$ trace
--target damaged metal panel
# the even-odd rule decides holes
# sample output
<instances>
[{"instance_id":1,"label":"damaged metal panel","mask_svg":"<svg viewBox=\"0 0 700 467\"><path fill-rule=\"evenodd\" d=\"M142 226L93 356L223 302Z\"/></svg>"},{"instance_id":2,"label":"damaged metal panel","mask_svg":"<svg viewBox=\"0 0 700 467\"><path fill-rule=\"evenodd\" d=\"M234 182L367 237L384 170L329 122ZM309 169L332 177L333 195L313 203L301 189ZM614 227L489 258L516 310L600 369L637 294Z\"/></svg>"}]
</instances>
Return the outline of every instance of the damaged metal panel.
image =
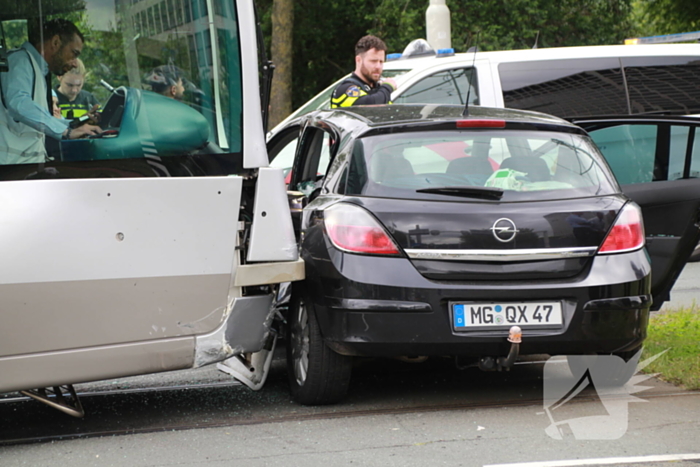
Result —
<instances>
[{"instance_id":1,"label":"damaged metal panel","mask_svg":"<svg viewBox=\"0 0 700 467\"><path fill-rule=\"evenodd\" d=\"M194 366L198 367L220 361L235 355L256 352L262 349L271 327L275 311L272 305L274 294L235 298L231 310L223 324L212 333L196 337L195 362Z\"/></svg>"},{"instance_id":2,"label":"damaged metal panel","mask_svg":"<svg viewBox=\"0 0 700 467\"><path fill-rule=\"evenodd\" d=\"M284 178L282 170L278 168L260 168L256 188L253 220L251 229L250 244L247 257L247 262L284 261L296 261L298 257L298 247L295 238Z\"/></svg>"},{"instance_id":3,"label":"damaged metal panel","mask_svg":"<svg viewBox=\"0 0 700 467\"><path fill-rule=\"evenodd\" d=\"M233 285L240 287L282 283L303 280L305 277L305 268L303 259L297 259L296 261L267 263L255 263L239 266Z\"/></svg>"},{"instance_id":4,"label":"damaged metal panel","mask_svg":"<svg viewBox=\"0 0 700 467\"><path fill-rule=\"evenodd\" d=\"M258 391L264 386L274 354L277 340L277 336L270 336L268 345L260 351L250 354L248 360L242 356L238 356L228 359L216 365L219 370L229 374L253 390Z\"/></svg>"}]
</instances>

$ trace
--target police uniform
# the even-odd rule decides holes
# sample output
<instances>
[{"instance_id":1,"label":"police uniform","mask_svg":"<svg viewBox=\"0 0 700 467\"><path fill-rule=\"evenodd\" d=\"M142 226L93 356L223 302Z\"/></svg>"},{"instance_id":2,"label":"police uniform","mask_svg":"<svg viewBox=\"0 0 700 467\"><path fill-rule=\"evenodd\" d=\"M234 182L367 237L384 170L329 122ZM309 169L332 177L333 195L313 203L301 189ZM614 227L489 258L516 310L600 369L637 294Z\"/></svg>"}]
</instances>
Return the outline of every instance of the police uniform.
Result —
<instances>
[{"instance_id":1,"label":"police uniform","mask_svg":"<svg viewBox=\"0 0 700 467\"><path fill-rule=\"evenodd\" d=\"M391 92L395 90L390 84L386 83L372 86L366 83L362 80L353 72L352 75L340 83L333 92L331 98L331 108L349 107L355 105L361 105L384 104L391 103Z\"/></svg>"},{"instance_id":2,"label":"police uniform","mask_svg":"<svg viewBox=\"0 0 700 467\"><path fill-rule=\"evenodd\" d=\"M94 106L99 104L99 101L95 98L93 94L85 90L81 90L74 100L70 102L69 98L59 91L58 91L60 86L56 88L59 108L63 117L70 120L81 117L87 114Z\"/></svg>"}]
</instances>

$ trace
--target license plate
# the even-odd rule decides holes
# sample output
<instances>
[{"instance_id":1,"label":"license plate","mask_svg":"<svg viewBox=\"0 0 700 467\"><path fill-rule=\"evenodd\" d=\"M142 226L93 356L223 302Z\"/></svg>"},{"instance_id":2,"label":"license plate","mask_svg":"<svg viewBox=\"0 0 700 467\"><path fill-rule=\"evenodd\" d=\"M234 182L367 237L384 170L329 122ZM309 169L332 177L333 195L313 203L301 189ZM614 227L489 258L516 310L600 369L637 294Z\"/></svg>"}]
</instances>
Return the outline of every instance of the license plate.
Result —
<instances>
[{"instance_id":1,"label":"license plate","mask_svg":"<svg viewBox=\"0 0 700 467\"><path fill-rule=\"evenodd\" d=\"M525 302L521 303L452 303L453 317L453 326L455 330L460 330L480 328L507 328L514 325L525 327L556 327L562 325L562 311L560 302Z\"/></svg>"}]
</instances>

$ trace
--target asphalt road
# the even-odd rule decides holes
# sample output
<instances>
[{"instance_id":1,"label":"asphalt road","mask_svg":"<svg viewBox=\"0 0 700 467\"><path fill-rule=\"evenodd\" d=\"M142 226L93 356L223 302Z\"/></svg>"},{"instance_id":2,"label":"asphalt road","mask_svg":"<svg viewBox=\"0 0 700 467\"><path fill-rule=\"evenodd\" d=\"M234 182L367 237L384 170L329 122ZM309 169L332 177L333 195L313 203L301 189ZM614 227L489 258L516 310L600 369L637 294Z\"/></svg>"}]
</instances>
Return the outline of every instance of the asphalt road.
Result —
<instances>
[{"instance_id":1,"label":"asphalt road","mask_svg":"<svg viewBox=\"0 0 700 467\"><path fill-rule=\"evenodd\" d=\"M257 393L240 386L179 389L87 396L82 399L88 414L84 420L72 419L32 402L0 404L0 441L26 436L53 437L40 443L0 446L0 466L163 466L286 465L323 466L330 465L480 465L618 457L693 454L700 460L700 392L686 392L655 379L642 384L649 388L635 395L642 400L629 403L629 392L604 396L589 387L562 408L546 407L543 398L543 362L519 364L509 373L483 373L474 369L459 371L439 362L421 365L374 361L356 367L349 396L342 404L326 407L303 407L289 401L283 368L275 368L270 384ZM594 416L607 418L582 423L599 438L623 429L619 439L584 439L575 419ZM557 379L571 378L565 361L549 362ZM551 438L546 431L553 421L562 422L561 440ZM137 389L140 384L122 380L111 385ZM203 369L191 381L206 381L208 369ZM617 465L671 465L659 462L650 464L630 463ZM689 460L673 466L691 465Z\"/></svg>"},{"instance_id":2,"label":"asphalt road","mask_svg":"<svg viewBox=\"0 0 700 467\"><path fill-rule=\"evenodd\" d=\"M545 362L536 360L519 364L509 373L484 373L474 369L456 370L445 360L413 365L392 361L367 361L355 366L349 397L341 404L324 407L303 407L289 400L284 363L276 361L267 386L258 393L236 384L226 375L211 367L191 371L122 379L77 386L87 413L83 420L74 419L35 402L17 399L0 403L0 466L153 466L302 465L306 466L349 465L460 465L471 466L511 464L525 466L604 465L687 466L700 464L700 392L687 392L653 378L640 384L648 389L633 394L638 399L630 403L630 389L617 394L601 394L590 386L556 411L543 400ZM700 264L688 264L663 310L690 305L698 298ZM548 378L565 380L571 377L565 361L548 362ZM558 432L562 439L552 439L547 430ZM560 430L551 426L558 421Z\"/></svg>"}]
</instances>

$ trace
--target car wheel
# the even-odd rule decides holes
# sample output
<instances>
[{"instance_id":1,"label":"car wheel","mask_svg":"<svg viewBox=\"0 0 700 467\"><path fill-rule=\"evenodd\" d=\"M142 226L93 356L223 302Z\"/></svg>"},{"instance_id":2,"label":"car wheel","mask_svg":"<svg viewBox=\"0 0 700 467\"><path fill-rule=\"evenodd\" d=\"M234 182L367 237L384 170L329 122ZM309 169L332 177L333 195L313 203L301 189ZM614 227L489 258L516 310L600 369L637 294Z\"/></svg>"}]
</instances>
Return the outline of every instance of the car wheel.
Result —
<instances>
[{"instance_id":1,"label":"car wheel","mask_svg":"<svg viewBox=\"0 0 700 467\"><path fill-rule=\"evenodd\" d=\"M304 293L293 293L287 328L287 369L291 393L294 400L305 405L317 405L332 404L338 402L346 395L350 381L352 365L352 357L341 355L328 348L323 341L312 303L304 297Z\"/></svg>"},{"instance_id":2,"label":"car wheel","mask_svg":"<svg viewBox=\"0 0 700 467\"><path fill-rule=\"evenodd\" d=\"M572 375L577 379L582 377L588 369L594 384L611 387L619 387L625 385L637 371L637 366L641 353L641 346L638 349L610 354L621 358L618 359L600 358L609 354L599 355L571 355L567 356L567 362Z\"/></svg>"}]
</instances>

